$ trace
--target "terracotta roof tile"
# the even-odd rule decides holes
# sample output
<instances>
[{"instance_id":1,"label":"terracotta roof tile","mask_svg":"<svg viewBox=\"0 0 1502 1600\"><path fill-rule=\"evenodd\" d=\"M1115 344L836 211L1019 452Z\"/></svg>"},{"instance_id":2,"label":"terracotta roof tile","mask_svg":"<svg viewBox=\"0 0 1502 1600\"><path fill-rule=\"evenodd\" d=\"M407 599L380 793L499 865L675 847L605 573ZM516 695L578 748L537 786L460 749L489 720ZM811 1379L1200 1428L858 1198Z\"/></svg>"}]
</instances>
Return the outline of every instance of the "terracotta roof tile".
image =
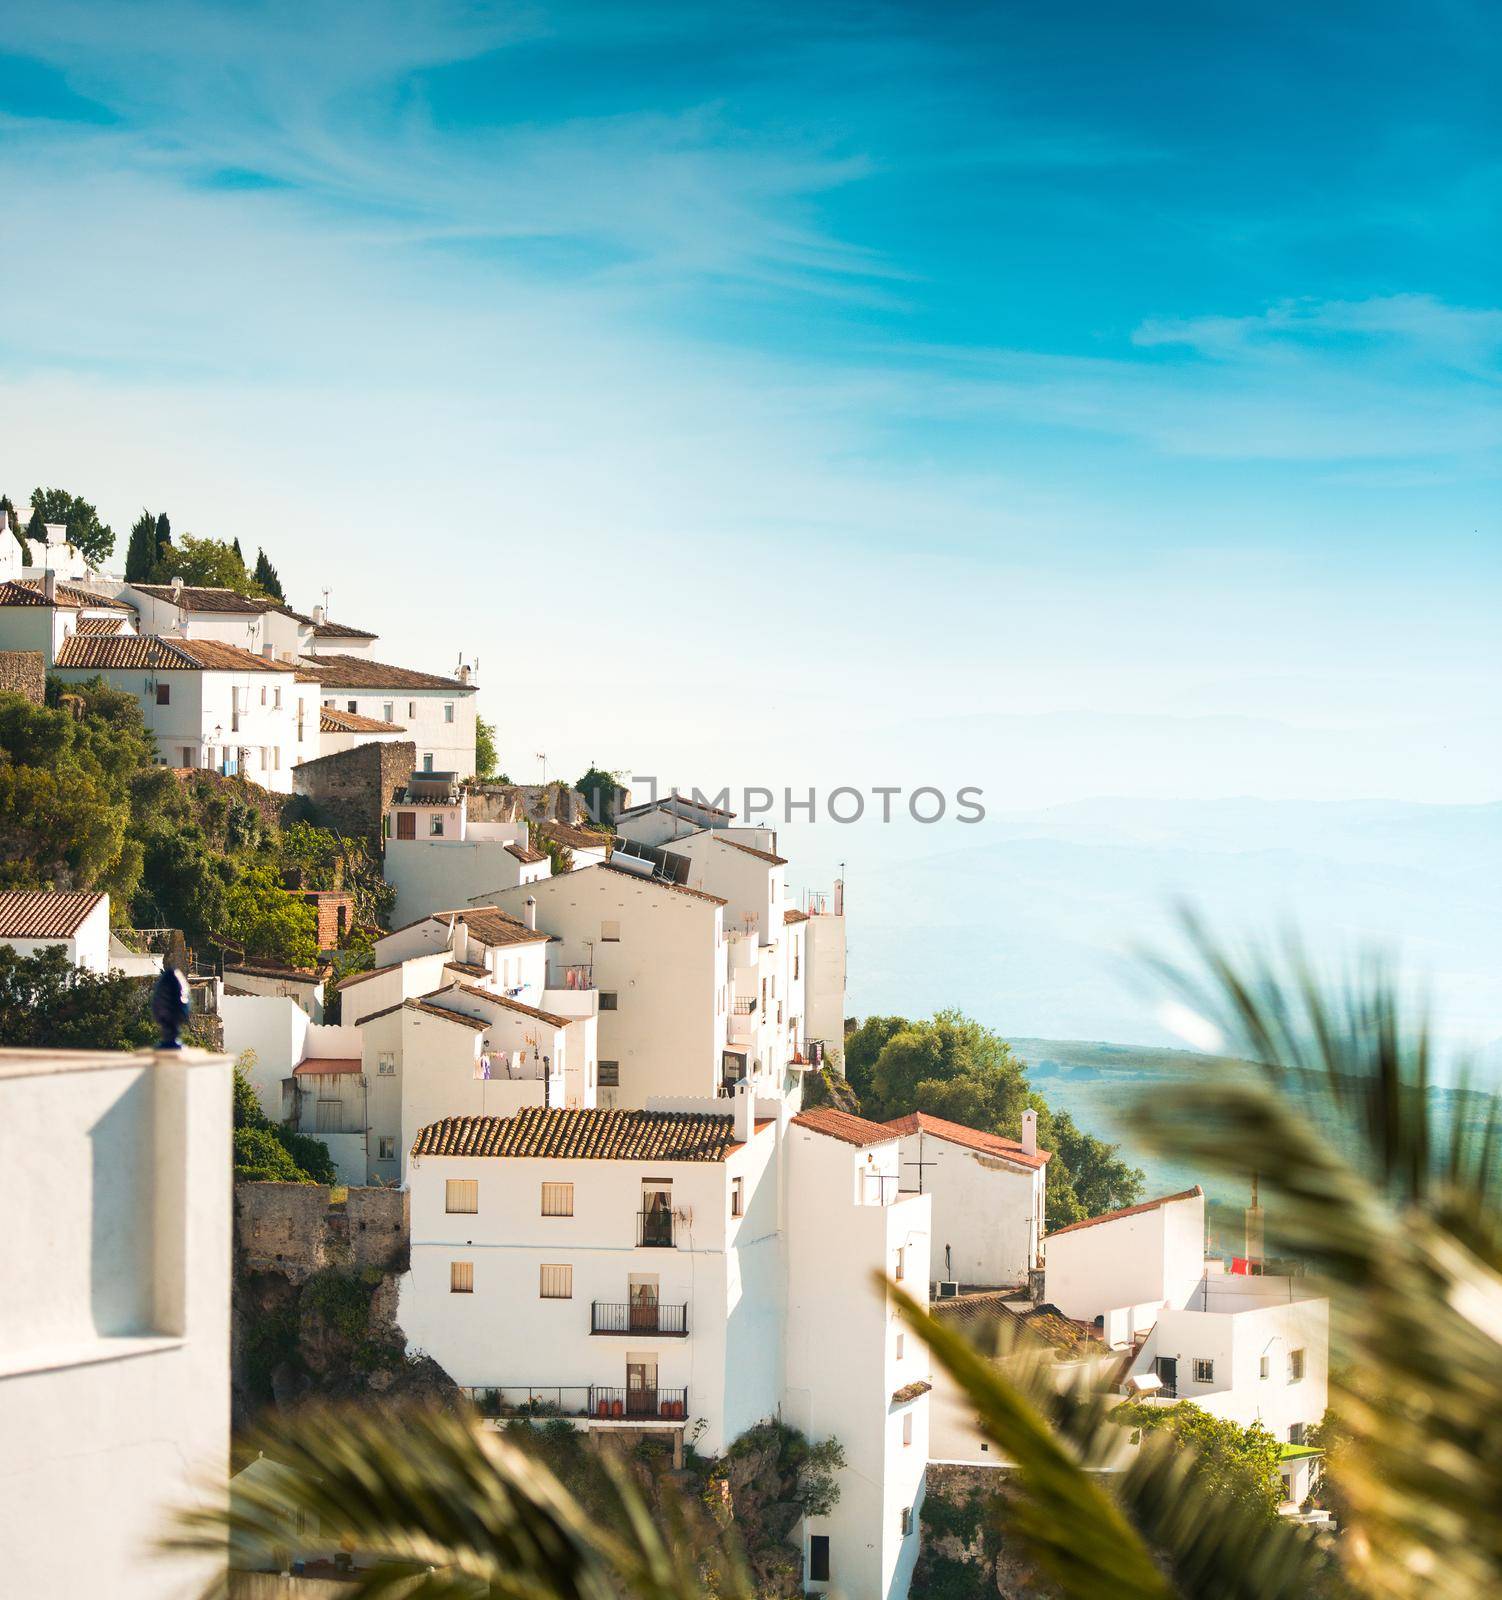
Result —
<instances>
[{"instance_id":1,"label":"terracotta roof tile","mask_svg":"<svg viewBox=\"0 0 1502 1600\"><path fill-rule=\"evenodd\" d=\"M546 853L534 850L529 847L514 843L507 843L504 849L522 864L536 864L548 859Z\"/></svg>"},{"instance_id":2,"label":"terracotta roof tile","mask_svg":"<svg viewBox=\"0 0 1502 1600\"><path fill-rule=\"evenodd\" d=\"M118 635L126 628L127 622L125 617L80 617L75 630L76 635L86 637L106 637Z\"/></svg>"},{"instance_id":3,"label":"terracotta roof tile","mask_svg":"<svg viewBox=\"0 0 1502 1600\"><path fill-rule=\"evenodd\" d=\"M320 707L320 731L326 733L353 732L394 733L406 731L405 726L329 707Z\"/></svg>"},{"instance_id":4,"label":"terracotta roof tile","mask_svg":"<svg viewBox=\"0 0 1502 1600\"><path fill-rule=\"evenodd\" d=\"M406 1008L466 1026L476 1032L482 1032L489 1024L484 1020L431 1003L426 999L412 998L400 1003ZM396 1010L396 1005L361 1019L363 1023Z\"/></svg>"},{"instance_id":5,"label":"terracotta roof tile","mask_svg":"<svg viewBox=\"0 0 1502 1600\"><path fill-rule=\"evenodd\" d=\"M479 942L491 947L542 942L547 942L551 936L542 930L528 929L525 923L494 906L432 913L433 918L456 917Z\"/></svg>"},{"instance_id":6,"label":"terracotta roof tile","mask_svg":"<svg viewBox=\"0 0 1502 1600\"><path fill-rule=\"evenodd\" d=\"M149 635L87 637L76 634L65 640L55 660L58 667L82 670L136 669L194 671L253 671L291 674L291 665L267 659L216 641L167 638Z\"/></svg>"},{"instance_id":7,"label":"terracotta roof tile","mask_svg":"<svg viewBox=\"0 0 1502 1600\"><path fill-rule=\"evenodd\" d=\"M411 1151L413 1155L651 1161L720 1162L733 1142L733 1116L628 1110L529 1108L509 1117L457 1117L432 1124L419 1131Z\"/></svg>"},{"instance_id":8,"label":"terracotta roof tile","mask_svg":"<svg viewBox=\"0 0 1502 1600\"><path fill-rule=\"evenodd\" d=\"M612 845L612 836L603 832L578 827L552 819L531 822L532 827L549 839L572 848L609 850Z\"/></svg>"},{"instance_id":9,"label":"terracotta roof tile","mask_svg":"<svg viewBox=\"0 0 1502 1600\"><path fill-rule=\"evenodd\" d=\"M1034 1154L1026 1153L1018 1140L975 1129L921 1112L916 1112L888 1121L885 1126L897 1134L911 1134L921 1131L974 1150L1031 1169L1042 1168L1051 1158L1052 1152L1040 1149Z\"/></svg>"},{"instance_id":10,"label":"terracotta roof tile","mask_svg":"<svg viewBox=\"0 0 1502 1600\"><path fill-rule=\"evenodd\" d=\"M1071 1355L1104 1353L1106 1346L1094 1329L1065 1315L1051 1303L1039 1303L1019 1312L1005 1302L1025 1299L1025 1290L1021 1287L971 1293L931 1302L930 1313L941 1321L964 1323L969 1334L1004 1330L1026 1342L1036 1342Z\"/></svg>"},{"instance_id":11,"label":"terracotta roof tile","mask_svg":"<svg viewBox=\"0 0 1502 1600\"><path fill-rule=\"evenodd\" d=\"M857 1146L876 1145L894 1140L897 1136L889 1127L832 1107L817 1107L800 1113L792 1119L794 1124Z\"/></svg>"},{"instance_id":12,"label":"terracotta roof tile","mask_svg":"<svg viewBox=\"0 0 1502 1600\"><path fill-rule=\"evenodd\" d=\"M789 865L788 860L770 852L759 849L743 842L727 838L721 833L711 830L711 837L723 844L773 865Z\"/></svg>"},{"instance_id":13,"label":"terracotta roof tile","mask_svg":"<svg viewBox=\"0 0 1502 1600\"><path fill-rule=\"evenodd\" d=\"M258 615L270 610L282 609L278 603L266 597L247 596L228 588L184 585L179 595L171 585L131 583L130 589L156 600L174 604L185 611L239 615Z\"/></svg>"},{"instance_id":14,"label":"terracotta roof tile","mask_svg":"<svg viewBox=\"0 0 1502 1600\"><path fill-rule=\"evenodd\" d=\"M42 579L14 579L0 584L0 606L54 606L61 609L93 609L129 611L133 609L124 602L73 585L58 583L55 590L55 600L48 601Z\"/></svg>"},{"instance_id":15,"label":"terracotta roof tile","mask_svg":"<svg viewBox=\"0 0 1502 1600\"><path fill-rule=\"evenodd\" d=\"M466 693L476 692L476 686L450 678L374 661L360 656L340 654L302 656L299 664L314 674L326 688L391 688L434 688Z\"/></svg>"},{"instance_id":16,"label":"terracotta roof tile","mask_svg":"<svg viewBox=\"0 0 1502 1600\"><path fill-rule=\"evenodd\" d=\"M809 913L793 908L788 908L784 914L784 924L794 924L809 920Z\"/></svg>"},{"instance_id":17,"label":"terracotta roof tile","mask_svg":"<svg viewBox=\"0 0 1502 1600\"><path fill-rule=\"evenodd\" d=\"M455 988L469 995L507 1010L539 1020L550 1026L562 1028L568 1026L570 1019L542 1010L510 997L468 984L454 984L427 997L430 1002L436 1002L437 998Z\"/></svg>"},{"instance_id":18,"label":"terracotta roof tile","mask_svg":"<svg viewBox=\"0 0 1502 1600\"><path fill-rule=\"evenodd\" d=\"M87 917L107 897L101 892L77 892L13 891L0 894L0 938L9 939L66 939L74 936Z\"/></svg>"},{"instance_id":19,"label":"terracotta roof tile","mask_svg":"<svg viewBox=\"0 0 1502 1600\"><path fill-rule=\"evenodd\" d=\"M1048 1239L1101 1224L1149 1212L1174 1202L1203 1197L1203 1189L1197 1185L1189 1189L1082 1220L1051 1231L1045 1236L1045 1247Z\"/></svg>"},{"instance_id":20,"label":"terracotta roof tile","mask_svg":"<svg viewBox=\"0 0 1502 1600\"><path fill-rule=\"evenodd\" d=\"M293 1069L293 1076L322 1076L359 1074L363 1069L362 1058L313 1058L305 1059Z\"/></svg>"}]
</instances>

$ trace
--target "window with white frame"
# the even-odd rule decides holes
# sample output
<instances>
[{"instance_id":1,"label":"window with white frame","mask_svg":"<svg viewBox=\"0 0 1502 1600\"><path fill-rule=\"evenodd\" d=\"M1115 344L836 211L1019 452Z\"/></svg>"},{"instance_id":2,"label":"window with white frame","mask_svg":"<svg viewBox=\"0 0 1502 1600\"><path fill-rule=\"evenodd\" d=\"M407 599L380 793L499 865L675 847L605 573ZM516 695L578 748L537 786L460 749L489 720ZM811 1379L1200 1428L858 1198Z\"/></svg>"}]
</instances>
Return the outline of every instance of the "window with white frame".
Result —
<instances>
[{"instance_id":1,"label":"window with white frame","mask_svg":"<svg viewBox=\"0 0 1502 1600\"><path fill-rule=\"evenodd\" d=\"M395 1136L379 1136L378 1159L383 1160L395 1160Z\"/></svg>"},{"instance_id":2,"label":"window with white frame","mask_svg":"<svg viewBox=\"0 0 1502 1600\"><path fill-rule=\"evenodd\" d=\"M570 1182L544 1182L541 1186L541 1215L548 1216L570 1217L574 1215L574 1185Z\"/></svg>"},{"instance_id":3,"label":"window with white frame","mask_svg":"<svg viewBox=\"0 0 1502 1600\"><path fill-rule=\"evenodd\" d=\"M1193 1374L1195 1382L1205 1384L1214 1383L1214 1359L1200 1358L1195 1358L1193 1362Z\"/></svg>"},{"instance_id":4,"label":"window with white frame","mask_svg":"<svg viewBox=\"0 0 1502 1600\"><path fill-rule=\"evenodd\" d=\"M378 1055L378 1075L389 1076L395 1075L396 1069L395 1053L391 1051L380 1051Z\"/></svg>"},{"instance_id":5,"label":"window with white frame","mask_svg":"<svg viewBox=\"0 0 1502 1600\"><path fill-rule=\"evenodd\" d=\"M1264 1381L1269 1379L1270 1375L1270 1358L1266 1353L1260 1357L1259 1364L1259 1379Z\"/></svg>"},{"instance_id":6,"label":"window with white frame","mask_svg":"<svg viewBox=\"0 0 1502 1600\"><path fill-rule=\"evenodd\" d=\"M1305 1351L1302 1347L1291 1351L1289 1355L1289 1383L1300 1382L1304 1378L1305 1362Z\"/></svg>"},{"instance_id":7,"label":"window with white frame","mask_svg":"<svg viewBox=\"0 0 1502 1600\"><path fill-rule=\"evenodd\" d=\"M390 722L394 722L394 703L390 702L384 702L382 708L383 716L383 720Z\"/></svg>"},{"instance_id":8,"label":"window with white frame","mask_svg":"<svg viewBox=\"0 0 1502 1600\"><path fill-rule=\"evenodd\" d=\"M450 724L454 722L454 703L444 703L444 722Z\"/></svg>"},{"instance_id":9,"label":"window with white frame","mask_svg":"<svg viewBox=\"0 0 1502 1600\"><path fill-rule=\"evenodd\" d=\"M451 1261L450 1292L458 1294L473 1294L473 1263L468 1261Z\"/></svg>"},{"instance_id":10,"label":"window with white frame","mask_svg":"<svg viewBox=\"0 0 1502 1600\"><path fill-rule=\"evenodd\" d=\"M572 1298L572 1266L568 1264L541 1264L540 1269L540 1298L567 1299Z\"/></svg>"},{"instance_id":11,"label":"window with white frame","mask_svg":"<svg viewBox=\"0 0 1502 1600\"><path fill-rule=\"evenodd\" d=\"M450 1214L478 1214L478 1181L471 1179L448 1179L445 1186L445 1211Z\"/></svg>"}]
</instances>

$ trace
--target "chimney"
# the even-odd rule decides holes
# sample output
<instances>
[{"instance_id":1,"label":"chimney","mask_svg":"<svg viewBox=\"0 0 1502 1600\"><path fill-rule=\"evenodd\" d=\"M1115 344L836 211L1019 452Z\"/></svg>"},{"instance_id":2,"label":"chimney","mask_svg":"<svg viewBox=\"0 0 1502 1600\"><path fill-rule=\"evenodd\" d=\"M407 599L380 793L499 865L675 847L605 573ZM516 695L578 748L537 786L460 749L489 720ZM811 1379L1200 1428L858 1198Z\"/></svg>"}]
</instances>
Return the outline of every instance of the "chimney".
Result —
<instances>
[{"instance_id":1,"label":"chimney","mask_svg":"<svg viewBox=\"0 0 1502 1600\"><path fill-rule=\"evenodd\" d=\"M523 918L525 927L531 931L536 931L537 905L536 898L530 896L525 900Z\"/></svg>"},{"instance_id":2,"label":"chimney","mask_svg":"<svg viewBox=\"0 0 1502 1600\"><path fill-rule=\"evenodd\" d=\"M1251 1200L1245 1214L1245 1256L1250 1267L1260 1267L1263 1261L1264 1241L1263 1214L1259 1198L1258 1175L1253 1173L1251 1183Z\"/></svg>"},{"instance_id":3,"label":"chimney","mask_svg":"<svg viewBox=\"0 0 1502 1600\"><path fill-rule=\"evenodd\" d=\"M43 579L43 592L45 600L50 604L56 603L57 580L55 571L49 568L45 571Z\"/></svg>"},{"instance_id":4,"label":"chimney","mask_svg":"<svg viewBox=\"0 0 1502 1600\"><path fill-rule=\"evenodd\" d=\"M184 579L180 576L174 576L170 583L174 604L181 605L184 586Z\"/></svg>"},{"instance_id":5,"label":"chimney","mask_svg":"<svg viewBox=\"0 0 1502 1600\"><path fill-rule=\"evenodd\" d=\"M312 608L312 620L315 627L320 627L324 625L326 618L325 608L321 605L317 605Z\"/></svg>"},{"instance_id":6,"label":"chimney","mask_svg":"<svg viewBox=\"0 0 1502 1600\"><path fill-rule=\"evenodd\" d=\"M1037 1112L1032 1109L1027 1109L1022 1112L1021 1127L1021 1145L1024 1153L1031 1156L1037 1154Z\"/></svg>"},{"instance_id":7,"label":"chimney","mask_svg":"<svg viewBox=\"0 0 1502 1600\"><path fill-rule=\"evenodd\" d=\"M844 888L843 877L835 880L833 896L834 915L839 916L844 915Z\"/></svg>"},{"instance_id":8,"label":"chimney","mask_svg":"<svg viewBox=\"0 0 1502 1600\"><path fill-rule=\"evenodd\" d=\"M461 664L458 669L457 676L460 683L467 684L470 682L471 674L471 668L467 665Z\"/></svg>"},{"instance_id":9,"label":"chimney","mask_svg":"<svg viewBox=\"0 0 1502 1600\"><path fill-rule=\"evenodd\" d=\"M735 1121L734 1131L737 1142L748 1145L754 1136L755 1108L754 1088L750 1074L735 1085L734 1111Z\"/></svg>"}]
</instances>

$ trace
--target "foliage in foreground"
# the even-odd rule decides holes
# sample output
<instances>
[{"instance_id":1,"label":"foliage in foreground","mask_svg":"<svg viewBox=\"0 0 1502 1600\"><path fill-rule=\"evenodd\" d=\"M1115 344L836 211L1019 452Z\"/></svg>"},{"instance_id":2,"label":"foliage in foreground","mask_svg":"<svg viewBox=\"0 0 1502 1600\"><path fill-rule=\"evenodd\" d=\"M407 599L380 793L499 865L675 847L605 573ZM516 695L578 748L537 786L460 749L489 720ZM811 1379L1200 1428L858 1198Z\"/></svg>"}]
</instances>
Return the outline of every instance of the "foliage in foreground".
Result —
<instances>
[{"instance_id":1,"label":"foliage in foreground","mask_svg":"<svg viewBox=\"0 0 1502 1600\"><path fill-rule=\"evenodd\" d=\"M845 1035L844 1052L845 1076L860 1100L864 1115L883 1121L918 1111L1016 1139L1024 1108L1037 1111L1039 1145L1052 1152L1047 1185L1047 1227L1054 1228L1136 1202L1142 1196L1144 1175L1120 1158L1117 1147L1081 1130L1067 1112L1053 1110L1028 1084L1026 1065L996 1033L957 1011L947 1010L918 1022L895 1016L871 1016Z\"/></svg>"},{"instance_id":2,"label":"foliage in foreground","mask_svg":"<svg viewBox=\"0 0 1502 1600\"><path fill-rule=\"evenodd\" d=\"M335 1184L338 1172L325 1142L274 1123L262 1111L258 1096L247 1075L255 1060L254 1051L245 1051L235 1063L233 1094L233 1155L235 1180L249 1182L272 1181Z\"/></svg>"},{"instance_id":3,"label":"foliage in foreground","mask_svg":"<svg viewBox=\"0 0 1502 1600\"><path fill-rule=\"evenodd\" d=\"M148 987L139 980L118 975L100 975L74 966L61 943L26 956L6 944L0 944L0 1047L118 1050L133 1050L152 1043L158 1035L148 1015Z\"/></svg>"}]
</instances>

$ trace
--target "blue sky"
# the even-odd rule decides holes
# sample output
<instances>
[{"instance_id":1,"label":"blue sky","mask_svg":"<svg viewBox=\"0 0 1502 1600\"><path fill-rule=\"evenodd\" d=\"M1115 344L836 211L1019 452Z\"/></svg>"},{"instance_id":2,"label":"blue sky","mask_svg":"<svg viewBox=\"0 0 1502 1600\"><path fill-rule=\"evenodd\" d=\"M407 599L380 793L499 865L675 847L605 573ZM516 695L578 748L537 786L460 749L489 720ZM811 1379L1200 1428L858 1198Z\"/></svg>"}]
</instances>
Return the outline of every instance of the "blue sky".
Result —
<instances>
[{"instance_id":1,"label":"blue sky","mask_svg":"<svg viewBox=\"0 0 1502 1600\"><path fill-rule=\"evenodd\" d=\"M184 529L265 544L297 599L380 629L385 654L436 668L473 655L514 776L601 759L689 782L914 782L984 769L1001 805L1105 793L1484 801L1498 797L1499 408L1498 14L1485 4L833 7L62 4L1 6L0 486L18 498L40 480L88 493L119 529L147 502Z\"/></svg>"}]
</instances>

